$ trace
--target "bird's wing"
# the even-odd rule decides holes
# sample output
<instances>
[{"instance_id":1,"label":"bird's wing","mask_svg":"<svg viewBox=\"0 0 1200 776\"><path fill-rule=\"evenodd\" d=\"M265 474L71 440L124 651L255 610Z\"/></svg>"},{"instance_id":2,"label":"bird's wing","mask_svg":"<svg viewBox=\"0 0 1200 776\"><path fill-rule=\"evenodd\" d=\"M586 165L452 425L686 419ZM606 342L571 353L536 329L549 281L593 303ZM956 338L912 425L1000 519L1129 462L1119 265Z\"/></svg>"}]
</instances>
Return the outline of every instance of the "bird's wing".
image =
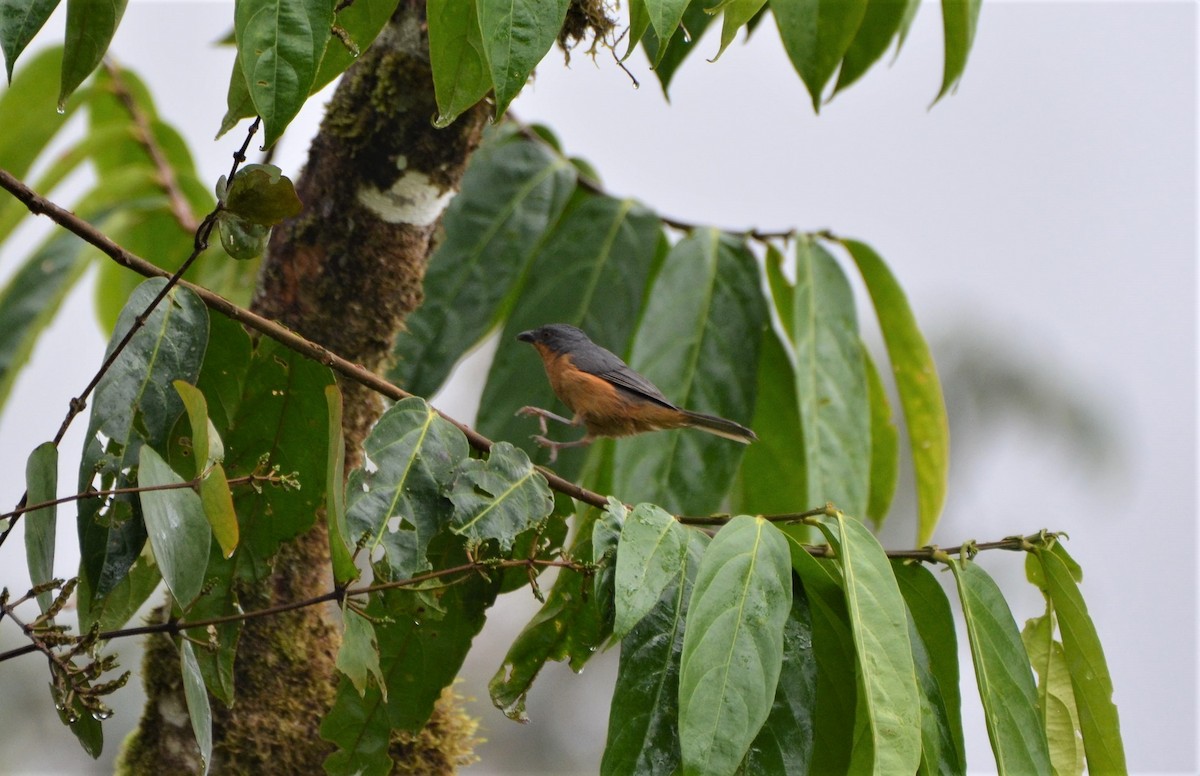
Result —
<instances>
[{"instance_id":1,"label":"bird's wing","mask_svg":"<svg viewBox=\"0 0 1200 776\"><path fill-rule=\"evenodd\" d=\"M633 370L621 359L610 351L594 344L585 351L571 354L572 362L579 369L602 378L619 388L638 397L661 405L671 409L679 409L668 400L656 386L647 379Z\"/></svg>"}]
</instances>

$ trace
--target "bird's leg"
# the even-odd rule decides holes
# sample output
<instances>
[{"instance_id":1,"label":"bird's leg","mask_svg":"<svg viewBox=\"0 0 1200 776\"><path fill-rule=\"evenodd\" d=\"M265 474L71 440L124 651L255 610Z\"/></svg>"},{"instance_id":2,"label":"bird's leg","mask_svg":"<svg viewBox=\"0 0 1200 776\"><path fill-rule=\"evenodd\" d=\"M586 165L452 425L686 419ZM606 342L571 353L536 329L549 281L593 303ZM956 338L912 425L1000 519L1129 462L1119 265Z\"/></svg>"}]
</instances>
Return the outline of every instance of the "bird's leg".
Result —
<instances>
[{"instance_id":1,"label":"bird's leg","mask_svg":"<svg viewBox=\"0 0 1200 776\"><path fill-rule=\"evenodd\" d=\"M587 446L591 444L594 438L589 434L577 440L565 442L559 442L551 440L541 435L535 435L531 437L534 442L550 451L549 463L555 463L559 449L563 449Z\"/></svg>"},{"instance_id":2,"label":"bird's leg","mask_svg":"<svg viewBox=\"0 0 1200 776\"><path fill-rule=\"evenodd\" d=\"M568 419L544 409L531 406L524 406L515 413L518 416L534 416L538 417L540 430L543 435L549 432L546 424L547 419L553 420L568 425L577 425L577 421Z\"/></svg>"}]
</instances>

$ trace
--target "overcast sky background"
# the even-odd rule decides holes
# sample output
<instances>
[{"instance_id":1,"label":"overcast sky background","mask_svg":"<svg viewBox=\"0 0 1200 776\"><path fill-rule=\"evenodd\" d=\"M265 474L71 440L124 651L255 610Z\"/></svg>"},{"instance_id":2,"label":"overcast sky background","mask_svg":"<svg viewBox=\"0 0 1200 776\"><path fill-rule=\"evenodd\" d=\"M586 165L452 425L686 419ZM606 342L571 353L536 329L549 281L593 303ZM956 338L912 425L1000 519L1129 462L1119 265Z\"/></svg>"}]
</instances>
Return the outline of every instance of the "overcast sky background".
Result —
<instances>
[{"instance_id":1,"label":"overcast sky background","mask_svg":"<svg viewBox=\"0 0 1200 776\"><path fill-rule=\"evenodd\" d=\"M870 242L896 271L942 365L975 364L963 382L946 386L961 426L951 426L955 465L947 509L934 540L946 546L1050 528L1070 533L1069 549L1085 570L1083 590L1109 659L1130 767L1135 773L1192 773L1197 769L1196 264L1197 13L1191 2L987 2L964 80L957 94L928 109L941 81L940 9L926 3L896 64L877 67L815 115L768 22L747 46L735 44L714 65L715 32L677 74L668 105L639 53L631 59L640 90L609 60L576 53L568 70L556 49L513 108L520 118L552 125L569 153L589 159L614 194L635 196L666 216L731 228L829 229ZM493 644L498 654L471 657L461 691L477 698L487 743L477 773L595 772L602 747L616 651L595 660L579 678L557 665L545 671L530 702L531 726L509 724L487 701L486 681L530 611L528 593L516 593L497 608L479 642ZM232 52L210 46L231 27L231 3L132 2L113 47L117 57L149 82L163 117L185 133L207 180L226 172L241 130L216 142ZM18 501L27 452L54 433L67 406L100 364L104 340L90 312L90 289L81 288L41 343L0 418L0 505ZM86 773L88 762L47 701L43 661L30 657L0 665L0 764L11 773ZM1094 419L1092 436L1073 434L1053 410L981 423L966 387L984 368L1029 376ZM1020 556L988 553L978 559L1008 594L1018 623L1041 612L1040 594L1025 583ZM466 420L475 411L485 350L464 367L438 406ZM964 689L964 718L972 773L993 770L977 693ZM324 101L313 100L274 159L290 175L298 172ZM136 720L140 698L131 683L106 731L106 759ZM22 543L14 539L0 551L0 584L16 590L27 584ZM912 544L912 507L900 503L882 537L889 548ZM73 512L63 510L58 575L72 575ZM73 483L84 422L78 422L64 449L61 481ZM11 272L20 255L9 246L0 255L0 278ZM20 643L9 625L0 625L0 649ZM62 9L41 40L61 39ZM120 644L126 666L136 665L135 645Z\"/></svg>"}]
</instances>

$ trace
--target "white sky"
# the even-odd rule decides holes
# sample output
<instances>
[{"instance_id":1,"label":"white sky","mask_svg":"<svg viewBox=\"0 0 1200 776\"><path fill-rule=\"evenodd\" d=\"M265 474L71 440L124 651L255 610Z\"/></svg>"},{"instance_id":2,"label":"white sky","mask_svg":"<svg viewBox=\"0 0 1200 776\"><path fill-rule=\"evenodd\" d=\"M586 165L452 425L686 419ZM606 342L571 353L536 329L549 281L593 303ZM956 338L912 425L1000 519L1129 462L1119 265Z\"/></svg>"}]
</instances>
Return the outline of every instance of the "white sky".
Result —
<instances>
[{"instance_id":1,"label":"white sky","mask_svg":"<svg viewBox=\"0 0 1200 776\"><path fill-rule=\"evenodd\" d=\"M1083 456L1027 424L994 429L955 476L937 541L949 545L1051 528L1070 533L1069 549L1085 568L1084 591L1112 669L1130 768L1137 773L1195 772L1196 758L1196 16L1190 2L985 2L974 52L958 94L926 109L940 83L940 17L936 4L924 7L895 66L878 66L815 117L768 21L747 47L735 43L715 65L701 61L716 51L715 36L677 74L668 106L639 54L630 59L643 86L636 91L612 62L576 55L569 71L554 52L513 109L523 119L551 124L568 151L592 161L613 193L633 195L667 216L734 228L826 228L870 242L894 268L932 339L976 337L1019 354L1031 369L1101 412L1119 449L1098 477L1075 459ZM226 172L239 132L213 143L222 112L231 51L208 46L230 27L231 4L142 2L130 5L116 43L117 56L150 82L163 116L185 132L207 180ZM462 692L478 697L488 744L480 772L594 772L602 744L615 653L579 676L548 668L530 704L531 727L512 726L486 703L486 681L500 657L472 658ZM25 455L55 431L66 407L100 363L103 343L82 290L41 344L0 419L0 504L17 502ZM30 746L28 734L59 744L55 772L85 772L86 759L53 717L38 659L25 659L31 688L20 720L1 720L0 761L14 773L50 767L46 746ZM1020 557L989 554L979 558L1010 596L1018 623L1041 612L1039 594L1024 582ZM990 753L974 687L967 686L964 713L972 771L990 771ZM322 106L314 100L275 160L295 174ZM481 640L506 645L522 622L520 592L496 614ZM0 584L19 589L26 579L20 540L0 549ZM468 418L480 385L469 367L441 406ZM131 706L107 725L110 753L136 718L138 697L126 689ZM911 514L895 513L883 538L893 548L911 543ZM63 463L63 482L74 481L81 421ZM10 272L18 257L7 247L0 255L0 277ZM73 523L64 516L59 533L73 541ZM0 666L7 688L18 663Z\"/></svg>"}]
</instances>

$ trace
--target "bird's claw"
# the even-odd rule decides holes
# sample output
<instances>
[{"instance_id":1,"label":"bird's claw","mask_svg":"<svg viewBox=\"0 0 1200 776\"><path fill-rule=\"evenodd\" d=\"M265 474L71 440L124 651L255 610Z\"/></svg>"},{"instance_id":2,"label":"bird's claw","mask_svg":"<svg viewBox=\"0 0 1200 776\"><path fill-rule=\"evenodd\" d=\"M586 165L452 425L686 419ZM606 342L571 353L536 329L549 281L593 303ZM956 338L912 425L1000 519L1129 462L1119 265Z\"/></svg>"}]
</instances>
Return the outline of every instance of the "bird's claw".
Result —
<instances>
[{"instance_id":1,"label":"bird's claw","mask_svg":"<svg viewBox=\"0 0 1200 776\"><path fill-rule=\"evenodd\" d=\"M540 446L549 450L549 463L553 464L556 460L560 443L551 440L542 435L534 435L530 438Z\"/></svg>"}]
</instances>

